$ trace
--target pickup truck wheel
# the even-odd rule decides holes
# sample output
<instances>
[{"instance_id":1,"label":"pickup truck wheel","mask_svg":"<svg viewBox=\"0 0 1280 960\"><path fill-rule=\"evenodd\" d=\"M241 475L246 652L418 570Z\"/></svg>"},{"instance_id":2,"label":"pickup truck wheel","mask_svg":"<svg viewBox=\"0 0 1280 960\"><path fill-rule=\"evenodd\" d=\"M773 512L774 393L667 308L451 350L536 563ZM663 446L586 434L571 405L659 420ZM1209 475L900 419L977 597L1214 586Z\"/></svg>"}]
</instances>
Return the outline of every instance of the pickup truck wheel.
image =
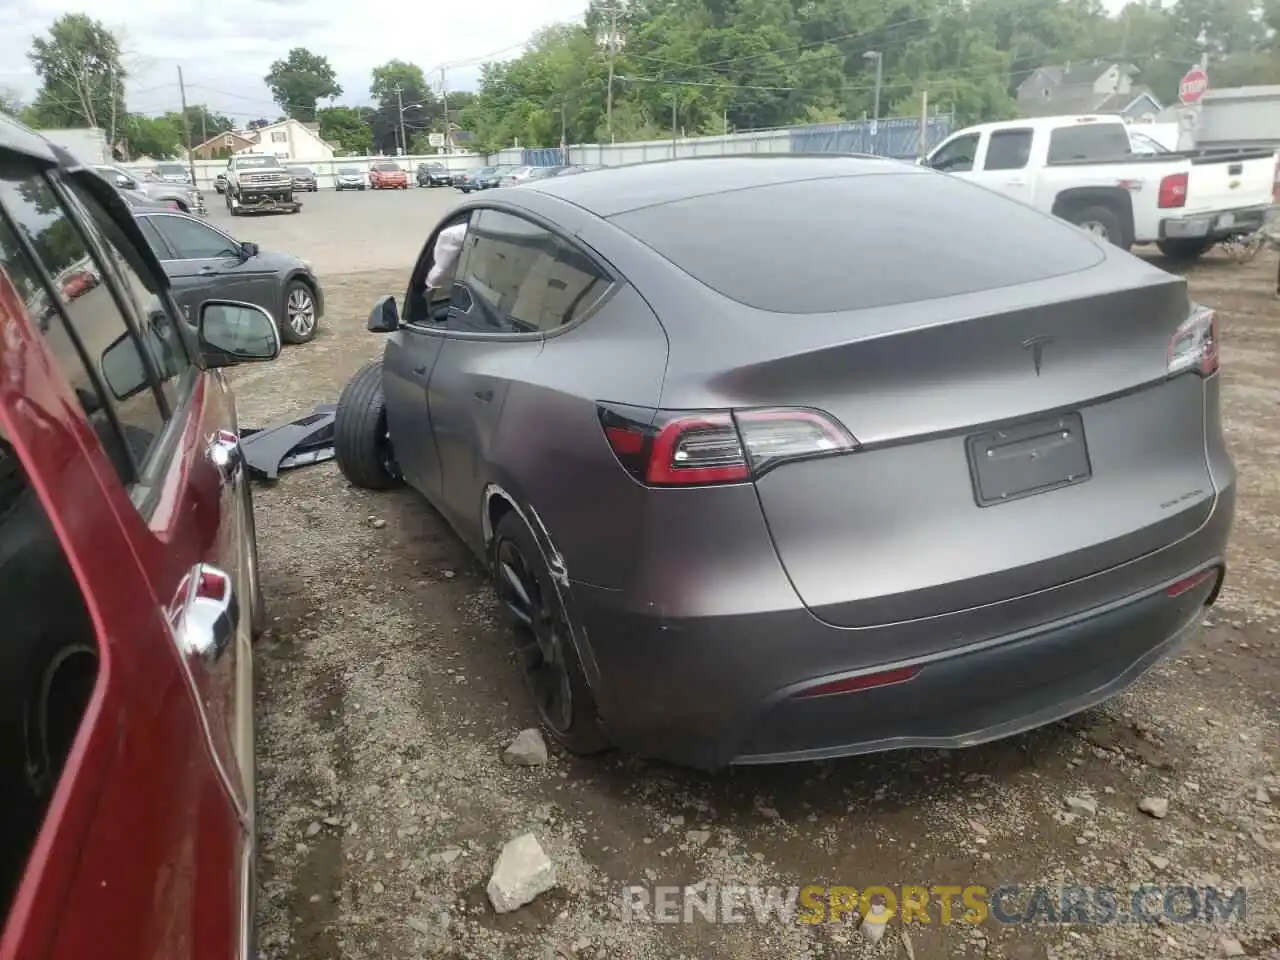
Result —
<instances>
[{"instance_id":1,"label":"pickup truck wheel","mask_svg":"<svg viewBox=\"0 0 1280 960\"><path fill-rule=\"evenodd\" d=\"M391 489L403 483L395 461L384 401L381 361L373 361L359 370L345 386L338 401L334 424L334 449L339 468L348 481L357 487L373 490Z\"/></svg>"},{"instance_id":2,"label":"pickup truck wheel","mask_svg":"<svg viewBox=\"0 0 1280 960\"><path fill-rule=\"evenodd\" d=\"M1168 259L1186 263L1198 259L1215 245L1213 240L1204 239L1175 238L1162 240L1157 243L1158 249Z\"/></svg>"},{"instance_id":3,"label":"pickup truck wheel","mask_svg":"<svg viewBox=\"0 0 1280 960\"><path fill-rule=\"evenodd\" d=\"M1104 206L1085 206L1072 211L1067 215L1067 219L1087 232L1124 249L1128 249L1129 244L1125 241L1123 227L1117 215L1110 209Z\"/></svg>"}]
</instances>

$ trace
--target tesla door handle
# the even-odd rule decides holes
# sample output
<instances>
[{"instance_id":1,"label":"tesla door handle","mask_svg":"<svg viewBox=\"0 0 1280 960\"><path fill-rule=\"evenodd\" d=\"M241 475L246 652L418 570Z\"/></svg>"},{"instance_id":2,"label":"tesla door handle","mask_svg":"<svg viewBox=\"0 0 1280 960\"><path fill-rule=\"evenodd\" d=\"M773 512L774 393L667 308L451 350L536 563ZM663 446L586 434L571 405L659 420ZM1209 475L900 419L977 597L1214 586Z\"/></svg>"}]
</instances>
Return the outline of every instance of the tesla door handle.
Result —
<instances>
[{"instance_id":1,"label":"tesla door handle","mask_svg":"<svg viewBox=\"0 0 1280 960\"><path fill-rule=\"evenodd\" d=\"M416 375L425 375L427 371L427 367L425 365L421 366L415 366L413 369L413 373Z\"/></svg>"},{"instance_id":2,"label":"tesla door handle","mask_svg":"<svg viewBox=\"0 0 1280 960\"><path fill-rule=\"evenodd\" d=\"M1026 181L1022 179L1013 179L1006 181L1006 186L1014 187L1018 187L1025 186Z\"/></svg>"},{"instance_id":3,"label":"tesla door handle","mask_svg":"<svg viewBox=\"0 0 1280 960\"><path fill-rule=\"evenodd\" d=\"M208 663L215 663L231 644L238 626L240 613L230 577L217 567L204 563L193 566L180 585L177 609L173 618L174 635L183 653Z\"/></svg>"},{"instance_id":4,"label":"tesla door handle","mask_svg":"<svg viewBox=\"0 0 1280 960\"><path fill-rule=\"evenodd\" d=\"M487 403L491 401L493 397L493 390L489 389L475 390L475 399L481 402Z\"/></svg>"},{"instance_id":5,"label":"tesla door handle","mask_svg":"<svg viewBox=\"0 0 1280 960\"><path fill-rule=\"evenodd\" d=\"M243 455L238 436L233 432L226 430L217 430L210 439L207 448L207 456L217 469L223 478L229 478L235 474L240 467L243 460Z\"/></svg>"},{"instance_id":6,"label":"tesla door handle","mask_svg":"<svg viewBox=\"0 0 1280 960\"><path fill-rule=\"evenodd\" d=\"M205 266L200 268L199 274L204 275L210 275L216 273L216 268L210 265Z\"/></svg>"}]
</instances>

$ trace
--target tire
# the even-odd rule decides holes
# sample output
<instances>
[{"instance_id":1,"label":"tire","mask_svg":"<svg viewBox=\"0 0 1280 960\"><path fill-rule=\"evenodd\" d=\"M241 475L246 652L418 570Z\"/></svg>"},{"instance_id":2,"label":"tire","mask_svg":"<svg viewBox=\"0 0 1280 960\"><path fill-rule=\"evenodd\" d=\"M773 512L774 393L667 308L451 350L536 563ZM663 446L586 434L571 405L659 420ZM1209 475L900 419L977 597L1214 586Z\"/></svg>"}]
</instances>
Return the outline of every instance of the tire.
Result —
<instances>
[{"instance_id":1,"label":"tire","mask_svg":"<svg viewBox=\"0 0 1280 960\"><path fill-rule=\"evenodd\" d=\"M1107 207L1099 205L1091 205L1078 208L1067 213L1065 219L1072 223L1085 229L1092 234L1125 250L1131 245L1125 236L1122 223L1114 211Z\"/></svg>"},{"instance_id":2,"label":"tire","mask_svg":"<svg viewBox=\"0 0 1280 960\"><path fill-rule=\"evenodd\" d=\"M400 486L403 482L395 462L388 430L382 382L382 361L373 361L360 369L344 387L338 402L334 425L334 451L340 470L352 485L363 489L384 490Z\"/></svg>"},{"instance_id":3,"label":"tire","mask_svg":"<svg viewBox=\"0 0 1280 960\"><path fill-rule=\"evenodd\" d=\"M296 344L307 343L314 339L318 328L318 319L316 312L315 292L309 284L302 280L296 279L290 281L286 287L280 318L279 328L281 338L285 343Z\"/></svg>"},{"instance_id":4,"label":"tire","mask_svg":"<svg viewBox=\"0 0 1280 960\"><path fill-rule=\"evenodd\" d=\"M1161 253L1168 259L1185 263L1189 263L1198 259L1215 245L1214 240L1204 239L1175 238L1158 241L1157 246Z\"/></svg>"},{"instance_id":5,"label":"tire","mask_svg":"<svg viewBox=\"0 0 1280 960\"><path fill-rule=\"evenodd\" d=\"M534 700L544 725L564 748L577 755L597 754L611 746L600 722L594 696L589 688L572 637L568 618L538 542L521 516L512 509L501 518L494 533L490 562L497 594L510 624L517 665Z\"/></svg>"}]
</instances>

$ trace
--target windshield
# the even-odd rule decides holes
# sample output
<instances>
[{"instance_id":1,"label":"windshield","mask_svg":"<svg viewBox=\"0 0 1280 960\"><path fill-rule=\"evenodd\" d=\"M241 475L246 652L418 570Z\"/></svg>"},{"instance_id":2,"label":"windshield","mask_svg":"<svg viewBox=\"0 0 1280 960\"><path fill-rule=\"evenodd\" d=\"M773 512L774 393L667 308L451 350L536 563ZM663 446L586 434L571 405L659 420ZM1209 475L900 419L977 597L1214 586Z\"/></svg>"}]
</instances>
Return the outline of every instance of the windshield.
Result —
<instances>
[{"instance_id":1,"label":"windshield","mask_svg":"<svg viewBox=\"0 0 1280 960\"><path fill-rule=\"evenodd\" d=\"M360 175L360 170L353 168L341 168L339 171L340 175Z\"/></svg>"},{"instance_id":2,"label":"windshield","mask_svg":"<svg viewBox=\"0 0 1280 960\"><path fill-rule=\"evenodd\" d=\"M279 169L280 165L277 159L273 157L257 156L252 157L239 157L236 162L238 168L242 169L270 167Z\"/></svg>"},{"instance_id":3,"label":"windshield","mask_svg":"<svg viewBox=\"0 0 1280 960\"><path fill-rule=\"evenodd\" d=\"M372 169L381 172L399 172L400 170L397 164L389 162L384 162L375 164Z\"/></svg>"},{"instance_id":4,"label":"windshield","mask_svg":"<svg viewBox=\"0 0 1280 960\"><path fill-rule=\"evenodd\" d=\"M312 172L310 169L303 167L290 167L290 172L299 176L313 176Z\"/></svg>"},{"instance_id":5,"label":"windshield","mask_svg":"<svg viewBox=\"0 0 1280 960\"><path fill-rule=\"evenodd\" d=\"M168 176L173 175L181 175L185 176L187 171L181 164L158 164L156 170L162 175Z\"/></svg>"}]
</instances>

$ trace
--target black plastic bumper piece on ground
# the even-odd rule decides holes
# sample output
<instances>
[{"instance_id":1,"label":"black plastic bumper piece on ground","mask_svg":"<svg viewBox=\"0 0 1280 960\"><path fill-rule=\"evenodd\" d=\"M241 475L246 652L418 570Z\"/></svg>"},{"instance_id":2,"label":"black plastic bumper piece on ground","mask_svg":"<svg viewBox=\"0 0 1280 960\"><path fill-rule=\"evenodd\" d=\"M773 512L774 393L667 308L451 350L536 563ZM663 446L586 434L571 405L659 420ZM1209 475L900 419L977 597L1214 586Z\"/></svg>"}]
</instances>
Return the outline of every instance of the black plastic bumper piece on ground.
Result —
<instances>
[{"instance_id":1,"label":"black plastic bumper piece on ground","mask_svg":"<svg viewBox=\"0 0 1280 960\"><path fill-rule=\"evenodd\" d=\"M241 428L240 442L246 465L253 479L275 481L280 472L329 460L334 458L334 423L337 407L331 403L316 407L311 413L286 424L265 428Z\"/></svg>"}]
</instances>

